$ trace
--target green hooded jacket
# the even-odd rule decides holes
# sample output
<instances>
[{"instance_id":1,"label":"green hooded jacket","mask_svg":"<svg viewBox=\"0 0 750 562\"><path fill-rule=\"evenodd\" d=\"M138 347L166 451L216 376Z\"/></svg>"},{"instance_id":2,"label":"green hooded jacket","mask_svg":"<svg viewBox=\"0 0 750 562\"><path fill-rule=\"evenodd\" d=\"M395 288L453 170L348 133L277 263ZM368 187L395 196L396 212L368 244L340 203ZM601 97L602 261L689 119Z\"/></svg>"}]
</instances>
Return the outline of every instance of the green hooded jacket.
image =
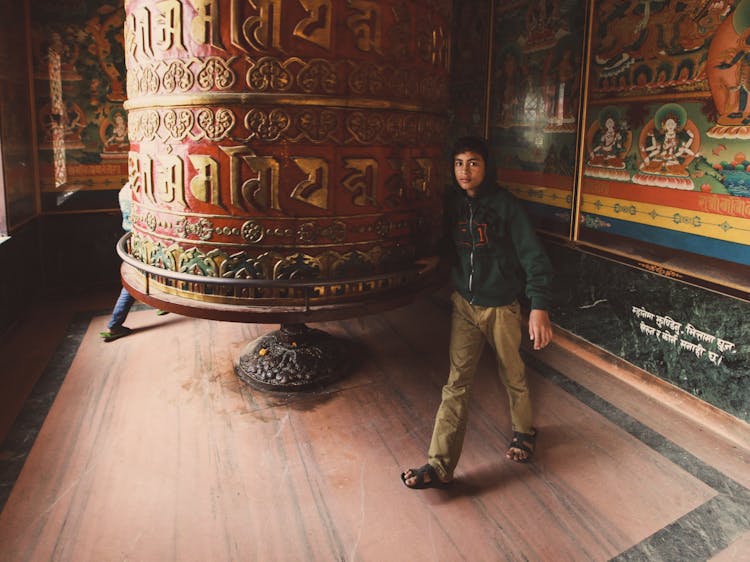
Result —
<instances>
[{"instance_id":1,"label":"green hooded jacket","mask_svg":"<svg viewBox=\"0 0 750 562\"><path fill-rule=\"evenodd\" d=\"M509 305L524 294L529 298L532 309L549 310L552 303L551 285L553 276L553 268L520 201L507 190L490 181L484 181L474 197L470 197L456 185L447 190L444 212L447 240L451 243L453 254L451 276L454 287L470 304L487 307Z\"/></svg>"}]
</instances>

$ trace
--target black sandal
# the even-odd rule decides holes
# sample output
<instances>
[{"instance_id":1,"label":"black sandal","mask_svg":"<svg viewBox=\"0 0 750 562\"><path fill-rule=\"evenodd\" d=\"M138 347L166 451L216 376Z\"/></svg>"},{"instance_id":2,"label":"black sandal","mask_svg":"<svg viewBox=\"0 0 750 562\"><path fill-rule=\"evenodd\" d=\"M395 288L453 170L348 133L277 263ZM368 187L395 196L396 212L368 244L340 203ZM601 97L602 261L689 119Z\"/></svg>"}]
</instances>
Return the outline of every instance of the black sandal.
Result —
<instances>
[{"instance_id":1,"label":"black sandal","mask_svg":"<svg viewBox=\"0 0 750 562\"><path fill-rule=\"evenodd\" d=\"M532 433L513 432L513 437L506 452L506 457L515 462L524 463L529 463L535 451L536 445L536 438L538 434L538 430L536 428L532 428ZM528 453L526 457L522 459L513 458L512 456L508 456L512 448L518 450Z\"/></svg>"},{"instance_id":2,"label":"black sandal","mask_svg":"<svg viewBox=\"0 0 750 562\"><path fill-rule=\"evenodd\" d=\"M405 472L401 472L401 479L408 488L413 489L443 488L450 484L450 482L443 482L438 476L434 468L430 464L426 464L419 468L412 468ZM412 485L407 484L406 479L415 478L415 483ZM426 476L430 477L428 481L424 480ZM410 475L406 476L409 471Z\"/></svg>"}]
</instances>

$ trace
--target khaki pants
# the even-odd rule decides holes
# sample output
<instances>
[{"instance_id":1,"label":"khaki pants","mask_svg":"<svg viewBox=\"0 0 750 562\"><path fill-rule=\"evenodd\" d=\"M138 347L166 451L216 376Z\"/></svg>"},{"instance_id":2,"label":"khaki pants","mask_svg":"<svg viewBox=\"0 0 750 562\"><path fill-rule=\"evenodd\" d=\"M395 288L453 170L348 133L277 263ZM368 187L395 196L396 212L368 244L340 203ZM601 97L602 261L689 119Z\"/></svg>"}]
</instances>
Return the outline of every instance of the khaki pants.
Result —
<instances>
[{"instance_id":1,"label":"khaki pants","mask_svg":"<svg viewBox=\"0 0 750 562\"><path fill-rule=\"evenodd\" d=\"M520 307L518 303L500 307L482 307L471 305L455 291L451 298L453 306L449 351L450 369L448 380L442 391L442 401L437 413L427 460L443 480L451 479L461 453L468 416L468 407L475 373L485 342L489 342L496 354L498 360L499 374L509 396L512 427L514 431L529 433L532 427L532 411L524 364L519 351L521 340L521 324Z\"/></svg>"}]
</instances>

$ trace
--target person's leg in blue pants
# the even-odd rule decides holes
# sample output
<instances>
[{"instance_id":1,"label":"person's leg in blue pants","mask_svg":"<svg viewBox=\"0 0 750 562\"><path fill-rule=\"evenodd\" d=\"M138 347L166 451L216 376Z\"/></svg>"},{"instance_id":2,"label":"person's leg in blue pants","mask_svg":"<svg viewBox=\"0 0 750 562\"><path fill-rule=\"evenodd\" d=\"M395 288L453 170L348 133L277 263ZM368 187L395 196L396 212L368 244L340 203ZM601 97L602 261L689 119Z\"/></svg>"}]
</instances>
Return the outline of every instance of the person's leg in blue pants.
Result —
<instances>
[{"instance_id":1,"label":"person's leg in blue pants","mask_svg":"<svg viewBox=\"0 0 750 562\"><path fill-rule=\"evenodd\" d=\"M129 334L133 331L123 325L131 308L135 301L134 297L124 288L122 288L108 324L108 331L100 334L106 342L109 342Z\"/></svg>"}]
</instances>

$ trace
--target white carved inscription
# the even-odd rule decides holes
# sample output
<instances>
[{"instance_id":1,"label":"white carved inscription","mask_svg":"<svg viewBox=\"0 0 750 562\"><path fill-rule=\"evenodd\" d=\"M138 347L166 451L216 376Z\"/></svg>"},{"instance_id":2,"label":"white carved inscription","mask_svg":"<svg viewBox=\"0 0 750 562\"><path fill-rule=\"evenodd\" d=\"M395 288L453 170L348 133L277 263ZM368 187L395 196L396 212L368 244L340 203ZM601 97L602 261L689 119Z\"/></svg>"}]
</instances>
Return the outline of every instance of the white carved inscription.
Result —
<instances>
[{"instance_id":1,"label":"white carved inscription","mask_svg":"<svg viewBox=\"0 0 750 562\"><path fill-rule=\"evenodd\" d=\"M640 320L640 330L643 334L668 343L684 351L694 354L699 359L703 358L718 366L722 361L726 352L736 353L736 347L734 343L698 329L690 323L684 325L668 316L661 316L648 311L644 308L633 306L632 311L633 315Z\"/></svg>"}]
</instances>

